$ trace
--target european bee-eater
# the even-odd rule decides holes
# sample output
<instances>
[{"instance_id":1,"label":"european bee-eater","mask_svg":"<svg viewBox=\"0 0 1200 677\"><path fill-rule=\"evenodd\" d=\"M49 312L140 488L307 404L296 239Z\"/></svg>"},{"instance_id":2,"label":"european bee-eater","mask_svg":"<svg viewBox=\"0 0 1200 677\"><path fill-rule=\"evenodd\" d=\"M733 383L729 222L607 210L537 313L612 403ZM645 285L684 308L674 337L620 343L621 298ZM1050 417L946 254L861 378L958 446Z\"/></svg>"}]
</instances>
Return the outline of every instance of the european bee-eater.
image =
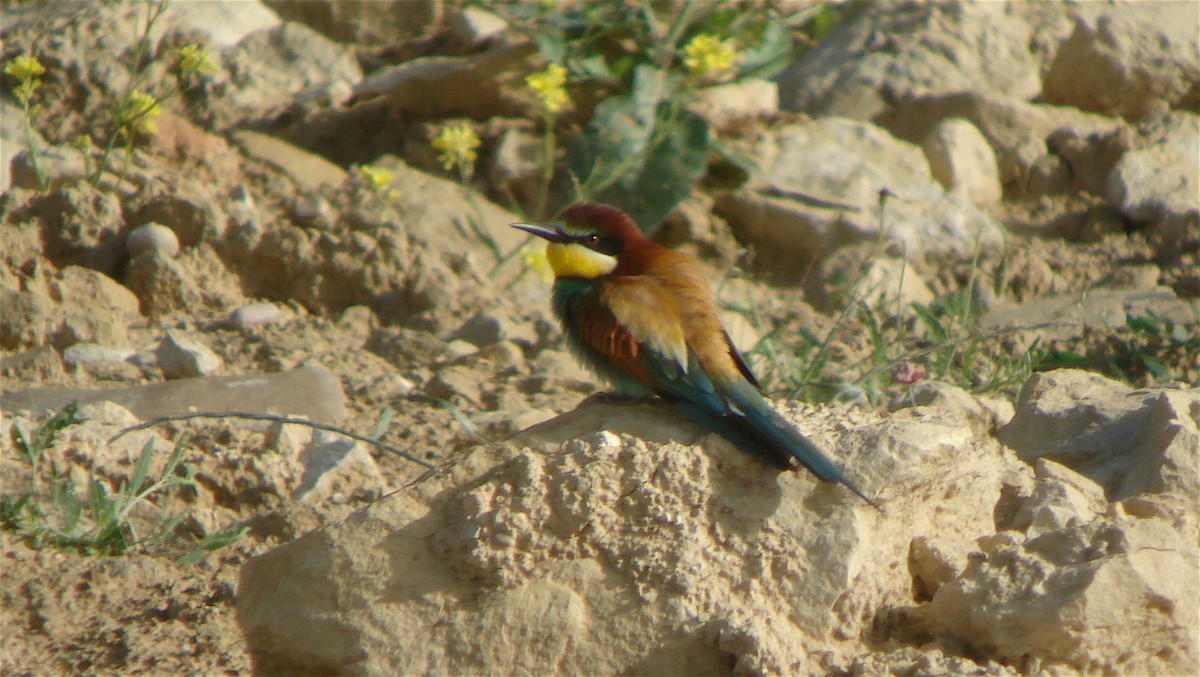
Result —
<instances>
[{"instance_id":1,"label":"european bee-eater","mask_svg":"<svg viewBox=\"0 0 1200 677\"><path fill-rule=\"evenodd\" d=\"M823 481L841 483L870 504L875 505L826 455L771 407L762 394L758 382L721 323L715 298L698 263L691 256L656 244L644 236L631 217L617 209L602 204L582 203L568 207L551 227L519 223L511 225L547 240L546 254L555 276L552 305L574 351L587 365L623 393L636 396L657 395L705 427L780 469L792 469L795 458Z\"/></svg>"}]
</instances>

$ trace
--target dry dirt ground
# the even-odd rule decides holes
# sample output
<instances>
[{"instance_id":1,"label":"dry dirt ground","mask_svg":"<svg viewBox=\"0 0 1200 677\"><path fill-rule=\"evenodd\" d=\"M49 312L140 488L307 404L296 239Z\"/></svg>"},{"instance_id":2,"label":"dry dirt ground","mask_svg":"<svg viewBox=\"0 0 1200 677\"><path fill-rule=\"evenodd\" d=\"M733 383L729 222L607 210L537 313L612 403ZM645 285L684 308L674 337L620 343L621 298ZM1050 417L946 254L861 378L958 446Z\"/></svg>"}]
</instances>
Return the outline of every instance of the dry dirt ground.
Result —
<instances>
[{"instance_id":1,"label":"dry dirt ground","mask_svg":"<svg viewBox=\"0 0 1200 677\"><path fill-rule=\"evenodd\" d=\"M496 266L494 252L460 225L459 214L477 212L505 252L522 242L506 228L513 215L467 195L453 180L433 176L386 157L377 164L394 169L399 197L385 205L358 176L297 151L290 161L212 122L236 119L221 103L186 97L163 113L157 134L141 139L127 176L93 188L66 168L49 167L58 182L46 191L14 186L0 200L2 234L0 364L4 392L53 387L93 388L163 382L162 366L154 358L168 328L202 344L221 360L220 375L263 374L316 364L333 373L346 399L338 426L367 435L391 411L381 441L438 464L567 411L603 388L567 354L546 305L547 279L520 256ZM235 611L236 586L246 561L349 514L418 477L424 468L374 447L369 465L342 468L306 500L296 498L297 454L308 433L281 433L264 424L237 420L202 420L155 427L162 450L187 433L185 461L194 471L199 487L172 490L156 499L159 508L186 513L177 542L151 551L106 557L41 546L8 529L0 531L0 671L4 674L248 674L253 666ZM1200 231L1187 230L1166 256L1154 233L1119 221L1096 197L1079 191L1007 200L989 208L989 216L1012 227L1004 254L975 261L932 256L909 263L936 295L957 291L977 276L987 279L999 300L1016 306L1094 289L1136 293L1163 287L1194 308L1200 295ZM95 50L102 18L50 17L22 40L51 53L38 128L47 141L65 149L76 133L101 129L106 108L87 89L111 86L110 50ZM789 334L832 327L838 310L815 310L801 299L802 284L781 285L725 227L695 252L731 251L746 275L720 256L709 256L714 282L729 305L754 298L755 317L743 320L750 341L776 327ZM89 409L90 421L65 430L47 456L52 466L85 482L91 472L117 486L146 437L110 444L106 440L130 422L119 413ZM1095 326L1078 335L1025 331L1019 341L1072 350L1103 365L1127 336L1122 328ZM19 493L30 481L29 466L17 451L14 429L42 419L4 411L1 480L5 493ZM182 250L177 256L132 256L124 244L130 229L154 221L174 230ZM195 539L236 523L249 527L245 537L188 565L177 560ZM861 325L850 324L832 348L837 358L850 365L872 350ZM67 349L82 343L129 349L133 359L65 359ZM1175 378L1196 385L1200 369L1195 353L1164 356ZM278 127L307 115L336 130L337 118L299 108L275 113ZM230 317L252 303L271 303L270 319L260 323ZM340 120L352 137L378 112L358 110ZM76 50L89 54L88 82L66 74ZM401 127L410 144L421 124L384 116L373 123ZM1143 363L1121 362L1136 384L1154 382ZM870 408L881 411L904 387L890 383ZM57 47L43 37L57 32L67 40ZM776 387L766 359L754 357ZM337 180L307 182L324 171ZM1011 400L1015 385L993 395ZM404 156L395 138L388 152Z\"/></svg>"}]
</instances>

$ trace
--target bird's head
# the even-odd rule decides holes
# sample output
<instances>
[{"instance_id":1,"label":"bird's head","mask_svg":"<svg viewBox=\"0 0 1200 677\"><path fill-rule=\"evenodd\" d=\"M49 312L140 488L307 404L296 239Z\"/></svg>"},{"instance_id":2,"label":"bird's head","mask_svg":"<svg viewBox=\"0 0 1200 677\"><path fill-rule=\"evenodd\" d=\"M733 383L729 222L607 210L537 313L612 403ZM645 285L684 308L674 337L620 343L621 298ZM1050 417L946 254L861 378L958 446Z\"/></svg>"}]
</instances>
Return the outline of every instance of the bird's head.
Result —
<instances>
[{"instance_id":1,"label":"bird's head","mask_svg":"<svg viewBox=\"0 0 1200 677\"><path fill-rule=\"evenodd\" d=\"M521 223L510 224L515 228L534 234L548 241L547 258L556 276L591 279L610 274L618 263L619 258L629 245L645 239L631 217L616 208L594 203L578 203L568 208L551 224L544 226Z\"/></svg>"}]
</instances>

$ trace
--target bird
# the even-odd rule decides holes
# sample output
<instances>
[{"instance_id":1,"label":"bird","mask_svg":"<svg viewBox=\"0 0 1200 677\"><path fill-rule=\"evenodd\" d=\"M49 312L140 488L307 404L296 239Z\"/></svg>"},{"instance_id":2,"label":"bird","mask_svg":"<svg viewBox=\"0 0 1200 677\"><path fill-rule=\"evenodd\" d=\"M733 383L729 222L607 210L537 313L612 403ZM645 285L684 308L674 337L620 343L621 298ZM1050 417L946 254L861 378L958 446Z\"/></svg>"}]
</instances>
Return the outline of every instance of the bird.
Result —
<instances>
[{"instance_id":1,"label":"bird","mask_svg":"<svg viewBox=\"0 0 1200 677\"><path fill-rule=\"evenodd\" d=\"M589 368L616 388L619 394L634 398L660 397L695 422L780 470L795 470L797 461L822 481L842 484L873 507L879 508L829 457L770 405L758 381L721 322L715 297L697 260L683 252L664 247L646 237L631 216L613 206L582 201L566 208L549 225L514 223L510 226L547 240L546 257L555 276L550 302L573 352Z\"/></svg>"}]
</instances>

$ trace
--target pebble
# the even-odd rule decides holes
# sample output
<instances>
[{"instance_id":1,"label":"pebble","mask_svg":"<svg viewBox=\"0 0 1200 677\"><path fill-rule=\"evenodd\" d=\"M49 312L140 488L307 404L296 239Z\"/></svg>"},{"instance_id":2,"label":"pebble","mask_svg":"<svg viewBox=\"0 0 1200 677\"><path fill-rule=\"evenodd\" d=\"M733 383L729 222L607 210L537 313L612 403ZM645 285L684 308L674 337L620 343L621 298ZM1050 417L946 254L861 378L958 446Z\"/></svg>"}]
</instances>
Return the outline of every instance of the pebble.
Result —
<instances>
[{"instance_id":1,"label":"pebble","mask_svg":"<svg viewBox=\"0 0 1200 677\"><path fill-rule=\"evenodd\" d=\"M220 370L223 364L223 360L210 349L196 341L169 329L166 337L156 348L159 366L165 377L169 379L194 377L213 374Z\"/></svg>"},{"instance_id":2,"label":"pebble","mask_svg":"<svg viewBox=\"0 0 1200 677\"><path fill-rule=\"evenodd\" d=\"M135 257L145 252L155 252L167 258L173 258L180 252L180 246L178 237L172 229L159 223L151 222L138 227L129 233L126 240L126 248L131 257Z\"/></svg>"},{"instance_id":3,"label":"pebble","mask_svg":"<svg viewBox=\"0 0 1200 677\"><path fill-rule=\"evenodd\" d=\"M270 303L254 303L236 309L230 316L230 323L241 329L247 329L271 324L278 321L281 314L277 305Z\"/></svg>"},{"instance_id":4,"label":"pebble","mask_svg":"<svg viewBox=\"0 0 1200 677\"><path fill-rule=\"evenodd\" d=\"M111 347L88 342L74 344L65 349L62 357L64 362L68 364L79 364L118 363L128 360L134 353L132 349Z\"/></svg>"}]
</instances>

